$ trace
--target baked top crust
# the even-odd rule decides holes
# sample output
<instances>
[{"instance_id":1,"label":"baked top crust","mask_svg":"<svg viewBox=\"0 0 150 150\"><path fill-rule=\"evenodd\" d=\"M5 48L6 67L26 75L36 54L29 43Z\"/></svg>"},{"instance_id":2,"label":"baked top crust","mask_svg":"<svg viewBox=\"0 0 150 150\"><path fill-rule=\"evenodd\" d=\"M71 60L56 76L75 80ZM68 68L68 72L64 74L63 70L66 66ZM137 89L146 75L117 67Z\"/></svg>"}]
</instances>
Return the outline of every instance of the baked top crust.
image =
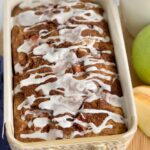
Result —
<instances>
[{"instance_id":1,"label":"baked top crust","mask_svg":"<svg viewBox=\"0 0 150 150\"><path fill-rule=\"evenodd\" d=\"M105 13L102 7L87 0L28 0L15 7L12 13L12 44L13 64L14 76L13 81L14 85L13 89L14 93L14 121L15 137L19 140L25 142L29 142L45 140L66 139L80 137L88 137L102 135L111 135L123 133L127 130L124 119L122 105L123 97L115 61L113 45L110 36L108 25L105 19Z\"/></svg>"}]
</instances>

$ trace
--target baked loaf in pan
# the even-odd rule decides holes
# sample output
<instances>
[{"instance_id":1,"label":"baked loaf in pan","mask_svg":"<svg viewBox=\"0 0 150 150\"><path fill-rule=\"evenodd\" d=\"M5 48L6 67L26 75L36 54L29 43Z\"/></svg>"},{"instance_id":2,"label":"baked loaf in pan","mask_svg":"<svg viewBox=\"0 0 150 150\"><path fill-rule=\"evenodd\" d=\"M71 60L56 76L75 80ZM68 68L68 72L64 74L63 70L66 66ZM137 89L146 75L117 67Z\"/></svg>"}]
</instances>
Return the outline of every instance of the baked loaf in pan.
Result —
<instances>
[{"instance_id":1,"label":"baked loaf in pan","mask_svg":"<svg viewBox=\"0 0 150 150\"><path fill-rule=\"evenodd\" d=\"M127 129L125 124L125 120L122 108L123 97L115 61L113 45L110 36L108 25L105 19L105 13L102 7L88 0L27 0L14 8L12 12L12 45L13 67L13 88L14 130L15 137L22 142L29 142L45 140L66 139L81 137L89 137L103 135L112 135L124 133Z\"/></svg>"}]
</instances>

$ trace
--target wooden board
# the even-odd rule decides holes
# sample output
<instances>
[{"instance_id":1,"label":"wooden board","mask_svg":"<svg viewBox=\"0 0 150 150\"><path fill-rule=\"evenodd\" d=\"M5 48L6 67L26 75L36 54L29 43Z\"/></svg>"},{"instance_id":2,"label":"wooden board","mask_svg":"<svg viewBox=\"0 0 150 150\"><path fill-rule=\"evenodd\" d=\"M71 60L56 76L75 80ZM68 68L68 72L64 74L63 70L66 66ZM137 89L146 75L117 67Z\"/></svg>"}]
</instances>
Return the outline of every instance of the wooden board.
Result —
<instances>
[{"instance_id":1,"label":"wooden board","mask_svg":"<svg viewBox=\"0 0 150 150\"><path fill-rule=\"evenodd\" d=\"M137 131L135 136L133 140L129 146L130 147L126 150L150 150L150 138L146 137L140 130L139 128L138 131ZM127 31L123 25L124 31L124 35L126 46L128 58L129 64L132 80L133 85L134 87L139 85L143 85L142 84L136 75L133 69L133 67L131 61L131 50L133 39ZM2 46L3 48L2 43L3 43L2 40L2 34L0 31L0 55L2 55L2 48L3 50Z\"/></svg>"}]
</instances>

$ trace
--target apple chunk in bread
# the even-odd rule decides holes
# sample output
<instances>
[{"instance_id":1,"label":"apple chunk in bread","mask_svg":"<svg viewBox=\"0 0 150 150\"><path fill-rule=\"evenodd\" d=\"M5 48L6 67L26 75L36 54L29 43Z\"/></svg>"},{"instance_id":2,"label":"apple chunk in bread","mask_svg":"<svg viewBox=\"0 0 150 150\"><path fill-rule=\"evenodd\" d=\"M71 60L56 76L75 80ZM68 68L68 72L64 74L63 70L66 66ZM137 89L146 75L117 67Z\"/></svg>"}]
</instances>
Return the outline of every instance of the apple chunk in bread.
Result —
<instances>
[{"instance_id":1,"label":"apple chunk in bread","mask_svg":"<svg viewBox=\"0 0 150 150\"><path fill-rule=\"evenodd\" d=\"M150 86L140 86L135 88L134 89L134 93L136 104L137 111L138 115L138 124L141 130L149 137L150 137Z\"/></svg>"}]
</instances>

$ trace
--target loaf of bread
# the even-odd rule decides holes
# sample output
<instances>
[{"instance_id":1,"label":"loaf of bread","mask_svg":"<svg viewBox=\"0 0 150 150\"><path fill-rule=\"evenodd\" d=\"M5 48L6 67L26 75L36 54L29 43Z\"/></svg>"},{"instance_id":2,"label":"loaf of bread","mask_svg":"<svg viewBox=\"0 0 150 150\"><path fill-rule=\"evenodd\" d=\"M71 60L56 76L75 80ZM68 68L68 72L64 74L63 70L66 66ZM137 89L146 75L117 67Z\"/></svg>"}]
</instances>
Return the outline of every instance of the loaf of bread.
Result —
<instances>
[{"instance_id":1,"label":"loaf of bread","mask_svg":"<svg viewBox=\"0 0 150 150\"><path fill-rule=\"evenodd\" d=\"M11 35L13 63L13 90L14 132L16 139L25 142L30 142L46 140L65 139L70 139L80 137L88 137L120 134L126 132L126 128L124 115L122 107L123 97L115 60L113 44L111 40L107 22L105 18L105 13L103 9L100 5L94 3L89 0L26 0L16 6L12 12L12 31Z\"/></svg>"}]
</instances>

